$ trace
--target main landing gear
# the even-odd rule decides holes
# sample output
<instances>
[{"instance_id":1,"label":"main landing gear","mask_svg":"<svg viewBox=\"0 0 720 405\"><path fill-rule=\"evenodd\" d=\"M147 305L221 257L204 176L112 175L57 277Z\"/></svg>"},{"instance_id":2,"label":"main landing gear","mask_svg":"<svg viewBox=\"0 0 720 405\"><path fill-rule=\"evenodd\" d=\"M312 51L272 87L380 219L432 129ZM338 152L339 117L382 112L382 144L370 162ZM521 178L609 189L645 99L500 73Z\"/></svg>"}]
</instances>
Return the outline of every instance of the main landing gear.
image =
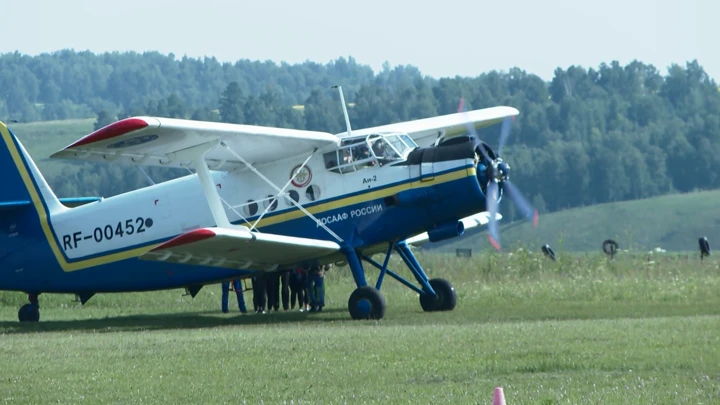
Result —
<instances>
[{"instance_id":1,"label":"main landing gear","mask_svg":"<svg viewBox=\"0 0 720 405\"><path fill-rule=\"evenodd\" d=\"M22 306L19 310L18 314L18 318L20 322L38 322L40 317L39 309L38 294L28 294L29 303Z\"/></svg>"},{"instance_id":2,"label":"main landing gear","mask_svg":"<svg viewBox=\"0 0 720 405\"><path fill-rule=\"evenodd\" d=\"M348 302L349 313L353 319L380 319L384 317L386 306L386 301L380 290L385 275L387 274L401 283L420 294L420 305L425 312L444 311L450 311L454 309L457 303L457 295L455 289L446 279L438 278L429 280L427 276L406 243L404 242L390 243L383 264L378 263L368 256L360 255L353 249L349 248L344 252L356 283L357 288L351 295ZM422 288L418 288L402 277L387 268L393 249L399 254ZM367 285L361 260L369 263L380 270L375 288Z\"/></svg>"}]
</instances>

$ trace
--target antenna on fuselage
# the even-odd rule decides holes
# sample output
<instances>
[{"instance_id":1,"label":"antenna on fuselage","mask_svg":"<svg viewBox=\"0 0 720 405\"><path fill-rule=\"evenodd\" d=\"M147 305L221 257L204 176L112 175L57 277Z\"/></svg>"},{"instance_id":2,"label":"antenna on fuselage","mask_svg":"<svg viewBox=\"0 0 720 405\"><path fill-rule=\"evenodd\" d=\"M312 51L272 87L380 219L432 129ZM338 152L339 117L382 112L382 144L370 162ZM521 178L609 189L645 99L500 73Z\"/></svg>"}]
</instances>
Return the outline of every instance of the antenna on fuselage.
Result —
<instances>
[{"instance_id":1,"label":"antenna on fuselage","mask_svg":"<svg viewBox=\"0 0 720 405\"><path fill-rule=\"evenodd\" d=\"M351 127L348 113L342 89L342 87L338 85L334 86L331 87L333 88L337 88L339 91L341 101L347 129L347 136L351 136Z\"/></svg>"}]
</instances>

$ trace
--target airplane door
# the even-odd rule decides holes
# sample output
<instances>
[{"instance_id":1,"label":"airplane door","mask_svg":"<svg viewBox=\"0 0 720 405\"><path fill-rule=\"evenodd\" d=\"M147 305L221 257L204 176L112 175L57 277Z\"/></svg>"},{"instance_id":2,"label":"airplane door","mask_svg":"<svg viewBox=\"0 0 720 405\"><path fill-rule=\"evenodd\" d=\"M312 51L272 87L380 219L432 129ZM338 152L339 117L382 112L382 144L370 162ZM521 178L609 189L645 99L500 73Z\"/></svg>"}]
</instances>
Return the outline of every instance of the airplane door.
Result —
<instances>
[{"instance_id":1,"label":"airplane door","mask_svg":"<svg viewBox=\"0 0 720 405\"><path fill-rule=\"evenodd\" d=\"M420 169L421 182L434 181L434 160L436 148L429 148L423 151Z\"/></svg>"}]
</instances>

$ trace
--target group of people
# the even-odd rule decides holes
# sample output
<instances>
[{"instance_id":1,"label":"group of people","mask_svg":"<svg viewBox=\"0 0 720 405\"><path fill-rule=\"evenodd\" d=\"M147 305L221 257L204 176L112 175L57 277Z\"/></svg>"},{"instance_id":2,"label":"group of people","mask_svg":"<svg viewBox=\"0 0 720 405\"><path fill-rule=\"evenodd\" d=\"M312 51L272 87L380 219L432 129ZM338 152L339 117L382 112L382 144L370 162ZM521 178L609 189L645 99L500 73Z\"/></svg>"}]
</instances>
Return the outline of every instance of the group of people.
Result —
<instances>
[{"instance_id":1,"label":"group of people","mask_svg":"<svg viewBox=\"0 0 720 405\"><path fill-rule=\"evenodd\" d=\"M324 295L324 276L326 271L330 269L332 265L323 266L316 266L306 269L299 268L295 270L275 273L260 274L251 278L253 295L253 307L255 313L264 313L272 311L279 311L281 298L283 311L294 310L297 302L300 311L321 312L325 304ZM228 313L228 307L229 293L231 285L237 297L238 306L241 313L247 313L243 292L244 290L241 279L222 282L222 313Z\"/></svg>"}]
</instances>

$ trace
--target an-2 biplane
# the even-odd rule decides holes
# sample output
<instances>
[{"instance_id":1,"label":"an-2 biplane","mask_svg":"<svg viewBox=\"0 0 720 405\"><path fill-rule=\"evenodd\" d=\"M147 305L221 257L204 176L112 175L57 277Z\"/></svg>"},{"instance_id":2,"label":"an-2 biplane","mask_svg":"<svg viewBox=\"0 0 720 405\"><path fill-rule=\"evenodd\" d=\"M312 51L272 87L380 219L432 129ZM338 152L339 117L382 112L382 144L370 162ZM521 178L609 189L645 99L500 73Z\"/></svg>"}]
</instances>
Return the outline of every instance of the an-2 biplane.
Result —
<instances>
[{"instance_id":1,"label":"an-2 biplane","mask_svg":"<svg viewBox=\"0 0 720 405\"><path fill-rule=\"evenodd\" d=\"M408 246L458 237L468 228L497 222L497 203L507 182L508 167L488 145L473 135L475 129L506 121L520 112L510 107L496 107L352 131L341 92L339 88L348 131L338 135L321 132L151 117L126 118L93 132L50 156L57 158L194 169L194 174L89 203L56 197L17 137L1 122L3 184L0 207L0 290L27 292L31 302L19 310L19 321L39 321L37 295L44 293L75 293L84 305L94 294L184 288L194 297L203 286L234 278L247 278L259 272L271 272L332 263L348 265L357 286L347 302L352 319L383 318L386 305L380 289L385 274L418 292L424 311L453 310L457 300L455 289L445 279L429 279ZM386 267L393 251L398 253L421 287L417 287ZM368 286L362 262L376 266L380 272L375 286ZM371 255L385 253L384 262L376 262Z\"/></svg>"}]
</instances>

